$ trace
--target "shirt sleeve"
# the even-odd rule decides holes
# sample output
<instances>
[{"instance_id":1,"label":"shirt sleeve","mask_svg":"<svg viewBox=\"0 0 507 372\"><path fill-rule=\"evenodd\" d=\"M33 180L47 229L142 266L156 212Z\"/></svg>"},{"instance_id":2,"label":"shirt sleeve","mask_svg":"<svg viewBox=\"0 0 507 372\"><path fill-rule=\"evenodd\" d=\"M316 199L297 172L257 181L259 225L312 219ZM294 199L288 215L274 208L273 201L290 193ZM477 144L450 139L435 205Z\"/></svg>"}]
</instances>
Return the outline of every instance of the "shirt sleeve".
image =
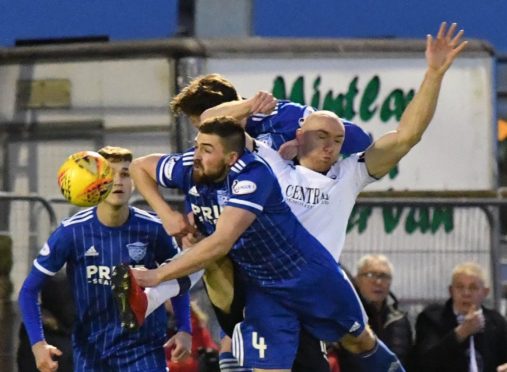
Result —
<instances>
[{"instance_id":1,"label":"shirt sleeve","mask_svg":"<svg viewBox=\"0 0 507 372\"><path fill-rule=\"evenodd\" d=\"M278 102L274 111L267 115L256 114L249 117L245 129L249 135L266 143L276 150L284 143L295 138L295 134L300 125L300 121L316 110L312 107L284 100Z\"/></svg>"},{"instance_id":2,"label":"shirt sleeve","mask_svg":"<svg viewBox=\"0 0 507 372\"><path fill-rule=\"evenodd\" d=\"M44 339L44 335L42 322L40 305L38 301L38 296L45 281L49 277L33 267L31 271L25 280L19 294L18 302L23 322L31 344L32 345Z\"/></svg>"},{"instance_id":3,"label":"shirt sleeve","mask_svg":"<svg viewBox=\"0 0 507 372\"><path fill-rule=\"evenodd\" d=\"M190 296L188 291L182 294L171 298L171 302L173 307L175 317L176 325L178 331L183 331L192 334L191 318L190 307Z\"/></svg>"},{"instance_id":4,"label":"shirt sleeve","mask_svg":"<svg viewBox=\"0 0 507 372\"><path fill-rule=\"evenodd\" d=\"M185 171L185 165L191 165L193 161L193 152L182 154L172 154L166 155L160 158L157 164L156 177L156 181L160 186L168 188L177 188L181 189L184 187Z\"/></svg>"},{"instance_id":5,"label":"shirt sleeve","mask_svg":"<svg viewBox=\"0 0 507 372\"><path fill-rule=\"evenodd\" d=\"M351 154L352 155L345 159L335 163L328 174L328 176L338 175L343 181L341 182L348 182L351 190L352 190L357 194L369 184L378 180L371 176L368 172L364 159L364 153Z\"/></svg>"},{"instance_id":6,"label":"shirt sleeve","mask_svg":"<svg viewBox=\"0 0 507 372\"><path fill-rule=\"evenodd\" d=\"M372 138L370 134L357 125L351 122L342 119L345 129L345 138L341 150L341 154L352 154L362 152L366 150L373 142Z\"/></svg>"},{"instance_id":7,"label":"shirt sleeve","mask_svg":"<svg viewBox=\"0 0 507 372\"><path fill-rule=\"evenodd\" d=\"M276 179L271 170L266 164L260 162L256 162L250 164L233 182L231 188L231 195L225 206L231 206L247 210L257 215L261 214L271 195L275 187L279 187Z\"/></svg>"},{"instance_id":8,"label":"shirt sleeve","mask_svg":"<svg viewBox=\"0 0 507 372\"><path fill-rule=\"evenodd\" d=\"M34 262L34 268L46 275L53 276L59 271L68 260L72 247L73 237L69 235L69 231L62 225L53 232L40 251Z\"/></svg>"}]
</instances>

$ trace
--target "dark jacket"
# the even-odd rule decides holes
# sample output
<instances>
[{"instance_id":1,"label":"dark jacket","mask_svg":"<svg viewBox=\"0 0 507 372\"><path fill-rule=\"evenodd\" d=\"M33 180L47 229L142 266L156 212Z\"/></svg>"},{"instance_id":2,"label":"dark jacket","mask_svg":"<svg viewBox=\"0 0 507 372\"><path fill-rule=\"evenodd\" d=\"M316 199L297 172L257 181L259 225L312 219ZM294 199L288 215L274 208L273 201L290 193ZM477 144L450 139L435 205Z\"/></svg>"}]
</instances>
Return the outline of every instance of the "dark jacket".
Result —
<instances>
[{"instance_id":1,"label":"dark jacket","mask_svg":"<svg viewBox=\"0 0 507 372\"><path fill-rule=\"evenodd\" d=\"M412 329L406 313L398 309L398 302L394 294L389 294L393 301L389 302L385 301L384 305L380 311L362 299L364 307L369 319L368 323L377 336L396 354L404 366L408 366L411 355L413 342L412 333ZM338 356L340 363L341 371L347 372L350 371L358 371L359 367L355 361L355 357L351 355L347 351L340 349Z\"/></svg>"},{"instance_id":2,"label":"dark jacket","mask_svg":"<svg viewBox=\"0 0 507 372\"><path fill-rule=\"evenodd\" d=\"M470 342L468 337L462 344L458 342L454 330L458 325L457 320L452 308L452 302L449 298L445 305L439 304L430 305L419 314L416 324L416 339L415 352L416 363L419 371L446 372L466 372L469 368L468 348ZM507 322L498 312L482 307L485 320L485 330L474 335L475 352L480 354L478 361L479 371L486 372L495 372L497 366L507 362Z\"/></svg>"}]
</instances>

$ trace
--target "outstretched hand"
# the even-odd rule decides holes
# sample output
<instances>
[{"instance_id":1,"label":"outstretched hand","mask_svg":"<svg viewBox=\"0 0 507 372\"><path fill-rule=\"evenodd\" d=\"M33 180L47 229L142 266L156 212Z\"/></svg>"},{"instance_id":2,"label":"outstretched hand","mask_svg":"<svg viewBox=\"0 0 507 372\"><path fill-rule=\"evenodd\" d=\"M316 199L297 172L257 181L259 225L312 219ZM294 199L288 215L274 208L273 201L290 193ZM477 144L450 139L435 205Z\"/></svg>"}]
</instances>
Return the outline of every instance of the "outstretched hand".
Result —
<instances>
[{"instance_id":1,"label":"outstretched hand","mask_svg":"<svg viewBox=\"0 0 507 372\"><path fill-rule=\"evenodd\" d=\"M175 211L169 215L159 215L160 218L167 233L174 237L179 241L188 234L192 234L196 233L195 227L188 221L187 217L180 213Z\"/></svg>"},{"instance_id":2,"label":"outstretched hand","mask_svg":"<svg viewBox=\"0 0 507 372\"><path fill-rule=\"evenodd\" d=\"M131 273L139 286L145 288L150 287L154 287L161 283L161 278L159 277L157 269L152 269L148 270L143 268L132 268Z\"/></svg>"},{"instance_id":3,"label":"outstretched hand","mask_svg":"<svg viewBox=\"0 0 507 372\"><path fill-rule=\"evenodd\" d=\"M456 34L457 24L453 22L447 30L447 23L443 21L435 39L431 35L427 35L426 50L426 57L428 68L440 74L444 74L454 60L462 51L468 43L468 41L460 41L465 31L461 30Z\"/></svg>"}]
</instances>

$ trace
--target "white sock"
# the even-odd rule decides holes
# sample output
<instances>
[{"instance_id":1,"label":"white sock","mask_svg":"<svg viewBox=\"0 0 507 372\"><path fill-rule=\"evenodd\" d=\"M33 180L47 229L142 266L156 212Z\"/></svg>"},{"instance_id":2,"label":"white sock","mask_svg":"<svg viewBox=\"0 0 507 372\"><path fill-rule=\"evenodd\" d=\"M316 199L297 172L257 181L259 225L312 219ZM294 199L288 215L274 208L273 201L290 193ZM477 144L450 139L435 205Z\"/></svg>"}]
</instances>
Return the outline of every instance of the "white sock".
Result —
<instances>
[{"instance_id":1,"label":"white sock","mask_svg":"<svg viewBox=\"0 0 507 372\"><path fill-rule=\"evenodd\" d=\"M167 281L161 283L155 287L150 287L145 289L145 293L147 296L147 308L145 318L166 301L169 299L187 291L194 286L196 282L200 280L204 271L200 270L185 277Z\"/></svg>"}]
</instances>

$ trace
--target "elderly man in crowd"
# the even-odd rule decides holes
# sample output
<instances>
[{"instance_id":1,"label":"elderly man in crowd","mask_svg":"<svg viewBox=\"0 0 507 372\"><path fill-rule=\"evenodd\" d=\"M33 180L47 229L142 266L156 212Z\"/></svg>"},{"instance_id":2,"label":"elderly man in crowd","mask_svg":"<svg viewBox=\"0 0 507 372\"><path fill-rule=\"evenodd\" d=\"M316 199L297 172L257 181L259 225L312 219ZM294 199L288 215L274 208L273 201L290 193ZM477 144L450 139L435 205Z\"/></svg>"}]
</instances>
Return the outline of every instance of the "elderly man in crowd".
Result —
<instances>
[{"instance_id":1,"label":"elderly man in crowd","mask_svg":"<svg viewBox=\"0 0 507 372\"><path fill-rule=\"evenodd\" d=\"M377 335L399 358L403 365L408 366L413 344L411 325L406 313L398 309L398 301L391 291L394 269L392 264L385 255L365 255L358 260L355 280L355 284L369 319L368 324ZM341 372L355 371L359 368L355 359L351 354L342 348L337 349Z\"/></svg>"},{"instance_id":2,"label":"elderly man in crowd","mask_svg":"<svg viewBox=\"0 0 507 372\"><path fill-rule=\"evenodd\" d=\"M469 371L488 372L492 371L503 372L507 371L507 321L497 311L484 307L483 303L489 292L487 279L481 267L475 263L469 262L457 265L452 272L451 283L449 287L450 297L445 304L434 304L429 306L418 316L416 324L416 353L417 365L420 371L434 371L458 372Z\"/></svg>"}]
</instances>

